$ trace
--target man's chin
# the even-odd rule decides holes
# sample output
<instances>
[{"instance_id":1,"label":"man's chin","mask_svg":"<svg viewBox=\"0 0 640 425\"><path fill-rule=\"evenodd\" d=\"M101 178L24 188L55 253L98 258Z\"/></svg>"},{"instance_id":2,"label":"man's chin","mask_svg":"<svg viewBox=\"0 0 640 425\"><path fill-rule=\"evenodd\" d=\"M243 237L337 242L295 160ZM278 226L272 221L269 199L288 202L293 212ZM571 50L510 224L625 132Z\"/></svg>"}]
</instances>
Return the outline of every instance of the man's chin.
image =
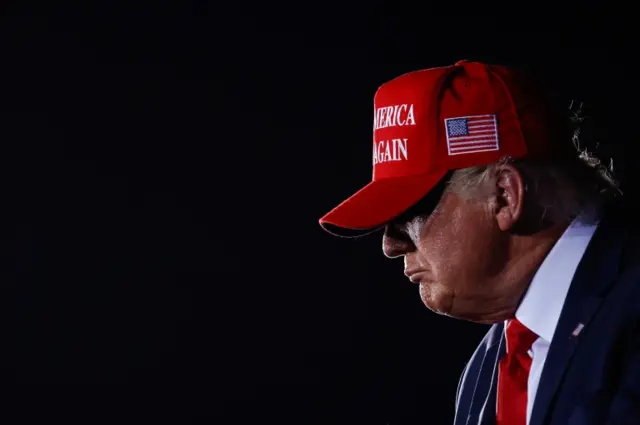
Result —
<instances>
[{"instance_id":1,"label":"man's chin","mask_svg":"<svg viewBox=\"0 0 640 425\"><path fill-rule=\"evenodd\" d=\"M441 315L450 316L452 304L452 297L443 291L436 291L431 283L429 286L421 284L419 290L421 299L424 305L433 312Z\"/></svg>"},{"instance_id":2,"label":"man's chin","mask_svg":"<svg viewBox=\"0 0 640 425\"><path fill-rule=\"evenodd\" d=\"M454 319L466 321L481 324L492 324L498 322L495 320L487 320L487 316L480 315L471 311L460 311L453 308L452 297L439 297L431 295L430 297L424 297L421 292L421 298L423 303L428 309L434 313Z\"/></svg>"},{"instance_id":3,"label":"man's chin","mask_svg":"<svg viewBox=\"0 0 640 425\"><path fill-rule=\"evenodd\" d=\"M433 299L425 299L423 296L422 300L423 304L431 311L437 314L452 317L450 314L450 305L444 302L441 302L445 300Z\"/></svg>"}]
</instances>

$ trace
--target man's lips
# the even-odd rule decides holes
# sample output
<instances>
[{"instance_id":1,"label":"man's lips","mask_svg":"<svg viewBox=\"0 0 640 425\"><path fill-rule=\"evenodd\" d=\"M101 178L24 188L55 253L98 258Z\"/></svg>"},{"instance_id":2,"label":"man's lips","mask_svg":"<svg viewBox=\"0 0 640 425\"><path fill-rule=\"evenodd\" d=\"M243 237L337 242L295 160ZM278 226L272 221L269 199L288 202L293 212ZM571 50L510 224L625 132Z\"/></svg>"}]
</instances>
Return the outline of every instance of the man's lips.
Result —
<instances>
[{"instance_id":1,"label":"man's lips","mask_svg":"<svg viewBox=\"0 0 640 425\"><path fill-rule=\"evenodd\" d=\"M408 269L404 271L404 274L408 277L411 282L416 283L420 283L425 271L420 269Z\"/></svg>"}]
</instances>

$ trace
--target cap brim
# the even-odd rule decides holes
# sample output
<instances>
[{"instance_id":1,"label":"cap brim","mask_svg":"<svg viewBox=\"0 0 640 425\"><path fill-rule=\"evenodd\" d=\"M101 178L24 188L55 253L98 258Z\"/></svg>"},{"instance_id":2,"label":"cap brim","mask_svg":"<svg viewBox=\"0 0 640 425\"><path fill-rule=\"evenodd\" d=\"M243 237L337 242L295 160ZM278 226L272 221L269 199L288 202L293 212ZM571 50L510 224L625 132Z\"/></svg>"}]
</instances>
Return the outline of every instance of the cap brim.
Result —
<instances>
[{"instance_id":1,"label":"cap brim","mask_svg":"<svg viewBox=\"0 0 640 425\"><path fill-rule=\"evenodd\" d=\"M381 179L370 183L340 204L320 219L320 224L324 230L335 235L345 237L357 237L373 232L404 212L426 195L447 175L447 171Z\"/></svg>"}]
</instances>

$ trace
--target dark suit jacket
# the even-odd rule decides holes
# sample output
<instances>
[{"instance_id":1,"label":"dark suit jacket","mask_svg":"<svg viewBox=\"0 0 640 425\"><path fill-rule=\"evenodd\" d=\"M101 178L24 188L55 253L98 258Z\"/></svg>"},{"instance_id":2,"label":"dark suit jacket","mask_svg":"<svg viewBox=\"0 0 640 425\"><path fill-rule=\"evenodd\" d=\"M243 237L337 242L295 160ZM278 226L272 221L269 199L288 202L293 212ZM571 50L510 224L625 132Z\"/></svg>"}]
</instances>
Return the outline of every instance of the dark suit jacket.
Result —
<instances>
[{"instance_id":1,"label":"dark suit jacket","mask_svg":"<svg viewBox=\"0 0 640 425\"><path fill-rule=\"evenodd\" d=\"M589 425L640 424L640 228L640 215L618 203L608 210L595 233L578 267L570 288L547 356L534 403L530 425ZM497 363L504 353L503 324L495 324L491 328L464 369L457 392L455 425L495 424ZM572 333L580 323L585 327L576 337Z\"/></svg>"}]
</instances>

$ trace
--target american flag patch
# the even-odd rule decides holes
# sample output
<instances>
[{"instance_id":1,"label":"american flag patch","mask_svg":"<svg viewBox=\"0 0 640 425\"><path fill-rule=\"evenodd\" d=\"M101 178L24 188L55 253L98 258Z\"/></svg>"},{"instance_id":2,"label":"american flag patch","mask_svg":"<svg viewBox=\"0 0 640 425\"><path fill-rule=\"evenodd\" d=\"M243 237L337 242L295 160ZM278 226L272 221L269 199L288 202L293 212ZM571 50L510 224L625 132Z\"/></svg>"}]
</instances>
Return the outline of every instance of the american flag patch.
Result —
<instances>
[{"instance_id":1,"label":"american flag patch","mask_svg":"<svg viewBox=\"0 0 640 425\"><path fill-rule=\"evenodd\" d=\"M477 116L458 117L445 119L446 136L449 155L454 155L498 150L499 148L496 115L475 115Z\"/></svg>"},{"instance_id":2,"label":"american flag patch","mask_svg":"<svg viewBox=\"0 0 640 425\"><path fill-rule=\"evenodd\" d=\"M576 327L572 333L573 338L574 337L577 337L583 329L585 324L579 323Z\"/></svg>"}]
</instances>

